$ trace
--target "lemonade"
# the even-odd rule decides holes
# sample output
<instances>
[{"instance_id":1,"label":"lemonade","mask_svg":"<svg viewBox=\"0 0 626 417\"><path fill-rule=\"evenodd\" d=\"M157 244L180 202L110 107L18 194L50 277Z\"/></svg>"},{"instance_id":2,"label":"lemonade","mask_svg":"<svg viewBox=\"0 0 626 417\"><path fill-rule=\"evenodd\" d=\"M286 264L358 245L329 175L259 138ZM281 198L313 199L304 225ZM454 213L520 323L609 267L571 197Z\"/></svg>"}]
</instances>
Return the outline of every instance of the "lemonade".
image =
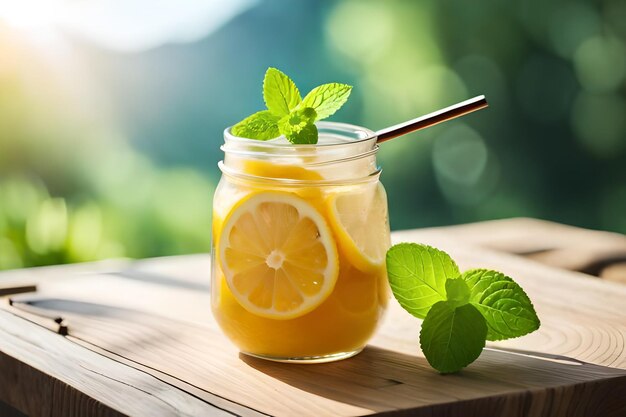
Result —
<instances>
[{"instance_id":1,"label":"lemonade","mask_svg":"<svg viewBox=\"0 0 626 417\"><path fill-rule=\"evenodd\" d=\"M220 165L223 175L215 194L213 218L212 308L215 317L224 332L243 353L274 360L320 362L352 356L362 349L375 330L387 305L389 294L385 265L385 254L390 245L386 194L379 180L380 171L375 160L377 147L371 131L359 127L336 123L320 122L318 126L320 139L317 145L295 145L283 143L280 139L264 142L238 138L225 131L224 160Z\"/></svg>"}]
</instances>

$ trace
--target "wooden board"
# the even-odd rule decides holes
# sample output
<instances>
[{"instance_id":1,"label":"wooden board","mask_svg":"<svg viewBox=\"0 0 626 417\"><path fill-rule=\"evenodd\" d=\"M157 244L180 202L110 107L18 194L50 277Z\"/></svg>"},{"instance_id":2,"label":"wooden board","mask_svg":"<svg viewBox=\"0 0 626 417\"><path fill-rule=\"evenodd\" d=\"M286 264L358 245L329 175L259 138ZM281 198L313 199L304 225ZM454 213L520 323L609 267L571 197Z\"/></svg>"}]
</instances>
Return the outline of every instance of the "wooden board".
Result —
<instances>
[{"instance_id":1,"label":"wooden board","mask_svg":"<svg viewBox=\"0 0 626 417\"><path fill-rule=\"evenodd\" d=\"M532 335L491 345L475 363L457 375L440 376L429 367L418 348L419 320L410 317L394 301L381 328L366 351L351 359L323 365L285 365L244 357L222 336L210 314L208 256L191 256L127 263L107 268L107 273L87 273L85 269L60 277L42 279L52 271L4 274L15 283L35 279L40 291L13 297L30 303L27 312L0 302L0 359L0 369L7 369L6 360L18 361L68 387L63 395L50 391L57 410L59 398L85 398L71 402L76 408L65 405L65 415L78 415L79 404L93 404L90 415L104 415L112 411L135 415L203 415L222 412L245 415L360 415L378 413L457 416L488 415L517 416L626 416L626 313L622 305L626 297L626 286L592 279L577 273L551 268L519 257L463 244L451 233L430 230L394 233L394 241L422 241L449 251L463 269L478 265L496 268L516 278L532 298L542 321L542 329ZM0 379L0 400L30 415L45 415L16 401L21 389L6 390L1 387L19 383ZM70 334L66 337L54 334L53 316L65 319ZM18 319L15 315L31 320L37 325Z\"/></svg>"}]
</instances>

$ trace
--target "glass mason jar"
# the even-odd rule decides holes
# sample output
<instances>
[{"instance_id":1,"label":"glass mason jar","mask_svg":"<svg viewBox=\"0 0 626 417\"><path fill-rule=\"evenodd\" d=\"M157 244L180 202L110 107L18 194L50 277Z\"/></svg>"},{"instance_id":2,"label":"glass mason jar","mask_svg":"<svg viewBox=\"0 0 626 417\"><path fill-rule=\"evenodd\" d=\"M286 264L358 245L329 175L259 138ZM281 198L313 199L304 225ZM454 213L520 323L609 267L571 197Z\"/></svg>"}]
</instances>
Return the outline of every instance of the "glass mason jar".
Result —
<instances>
[{"instance_id":1,"label":"glass mason jar","mask_svg":"<svg viewBox=\"0 0 626 417\"><path fill-rule=\"evenodd\" d=\"M374 332L388 303L389 293L385 265L385 254L390 245L386 192L379 181L380 171L376 163L377 144L373 132L365 128L341 123L321 122L318 126L319 140L317 145L292 145L283 138L265 142L236 137L225 129L224 160L218 164L223 174L214 195L212 254L212 311L222 330L244 354L278 361L321 362L344 359L360 352Z\"/></svg>"}]
</instances>

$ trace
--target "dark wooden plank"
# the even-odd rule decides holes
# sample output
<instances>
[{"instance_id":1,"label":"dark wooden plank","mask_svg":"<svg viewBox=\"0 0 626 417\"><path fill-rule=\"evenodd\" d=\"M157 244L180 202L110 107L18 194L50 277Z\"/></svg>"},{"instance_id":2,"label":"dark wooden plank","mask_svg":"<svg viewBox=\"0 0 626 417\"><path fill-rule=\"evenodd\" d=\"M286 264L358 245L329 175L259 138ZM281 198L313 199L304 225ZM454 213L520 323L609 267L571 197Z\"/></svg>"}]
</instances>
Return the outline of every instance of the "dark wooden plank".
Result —
<instances>
[{"instance_id":1,"label":"dark wooden plank","mask_svg":"<svg viewBox=\"0 0 626 417\"><path fill-rule=\"evenodd\" d=\"M22 413L16 409L12 407L7 404L0 401L0 416L3 417L28 417L27 415Z\"/></svg>"}]
</instances>

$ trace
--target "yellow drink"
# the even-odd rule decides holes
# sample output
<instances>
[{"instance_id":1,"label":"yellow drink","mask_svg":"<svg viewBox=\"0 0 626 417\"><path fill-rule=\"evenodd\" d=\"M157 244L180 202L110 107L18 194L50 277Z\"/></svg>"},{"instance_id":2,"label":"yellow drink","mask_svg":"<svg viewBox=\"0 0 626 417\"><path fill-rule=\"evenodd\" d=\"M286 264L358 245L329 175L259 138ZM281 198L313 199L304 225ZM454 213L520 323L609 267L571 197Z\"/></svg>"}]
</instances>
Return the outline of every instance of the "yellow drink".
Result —
<instances>
[{"instance_id":1,"label":"yellow drink","mask_svg":"<svg viewBox=\"0 0 626 417\"><path fill-rule=\"evenodd\" d=\"M214 197L213 240L212 306L214 316L224 332L244 353L275 360L324 361L340 359L358 353L373 334L386 307L389 295L384 259L385 250L390 246L386 196L378 179L373 142L338 142L333 138L320 148L309 146L293 155L293 144L275 151L271 144L259 145L236 139L236 148L229 150L227 135L226 158L221 167L224 173ZM340 124L341 129L355 130L364 137L371 132ZM252 146L254 152L241 152L242 147ZM335 127L330 123L320 123L321 127Z\"/></svg>"}]
</instances>

